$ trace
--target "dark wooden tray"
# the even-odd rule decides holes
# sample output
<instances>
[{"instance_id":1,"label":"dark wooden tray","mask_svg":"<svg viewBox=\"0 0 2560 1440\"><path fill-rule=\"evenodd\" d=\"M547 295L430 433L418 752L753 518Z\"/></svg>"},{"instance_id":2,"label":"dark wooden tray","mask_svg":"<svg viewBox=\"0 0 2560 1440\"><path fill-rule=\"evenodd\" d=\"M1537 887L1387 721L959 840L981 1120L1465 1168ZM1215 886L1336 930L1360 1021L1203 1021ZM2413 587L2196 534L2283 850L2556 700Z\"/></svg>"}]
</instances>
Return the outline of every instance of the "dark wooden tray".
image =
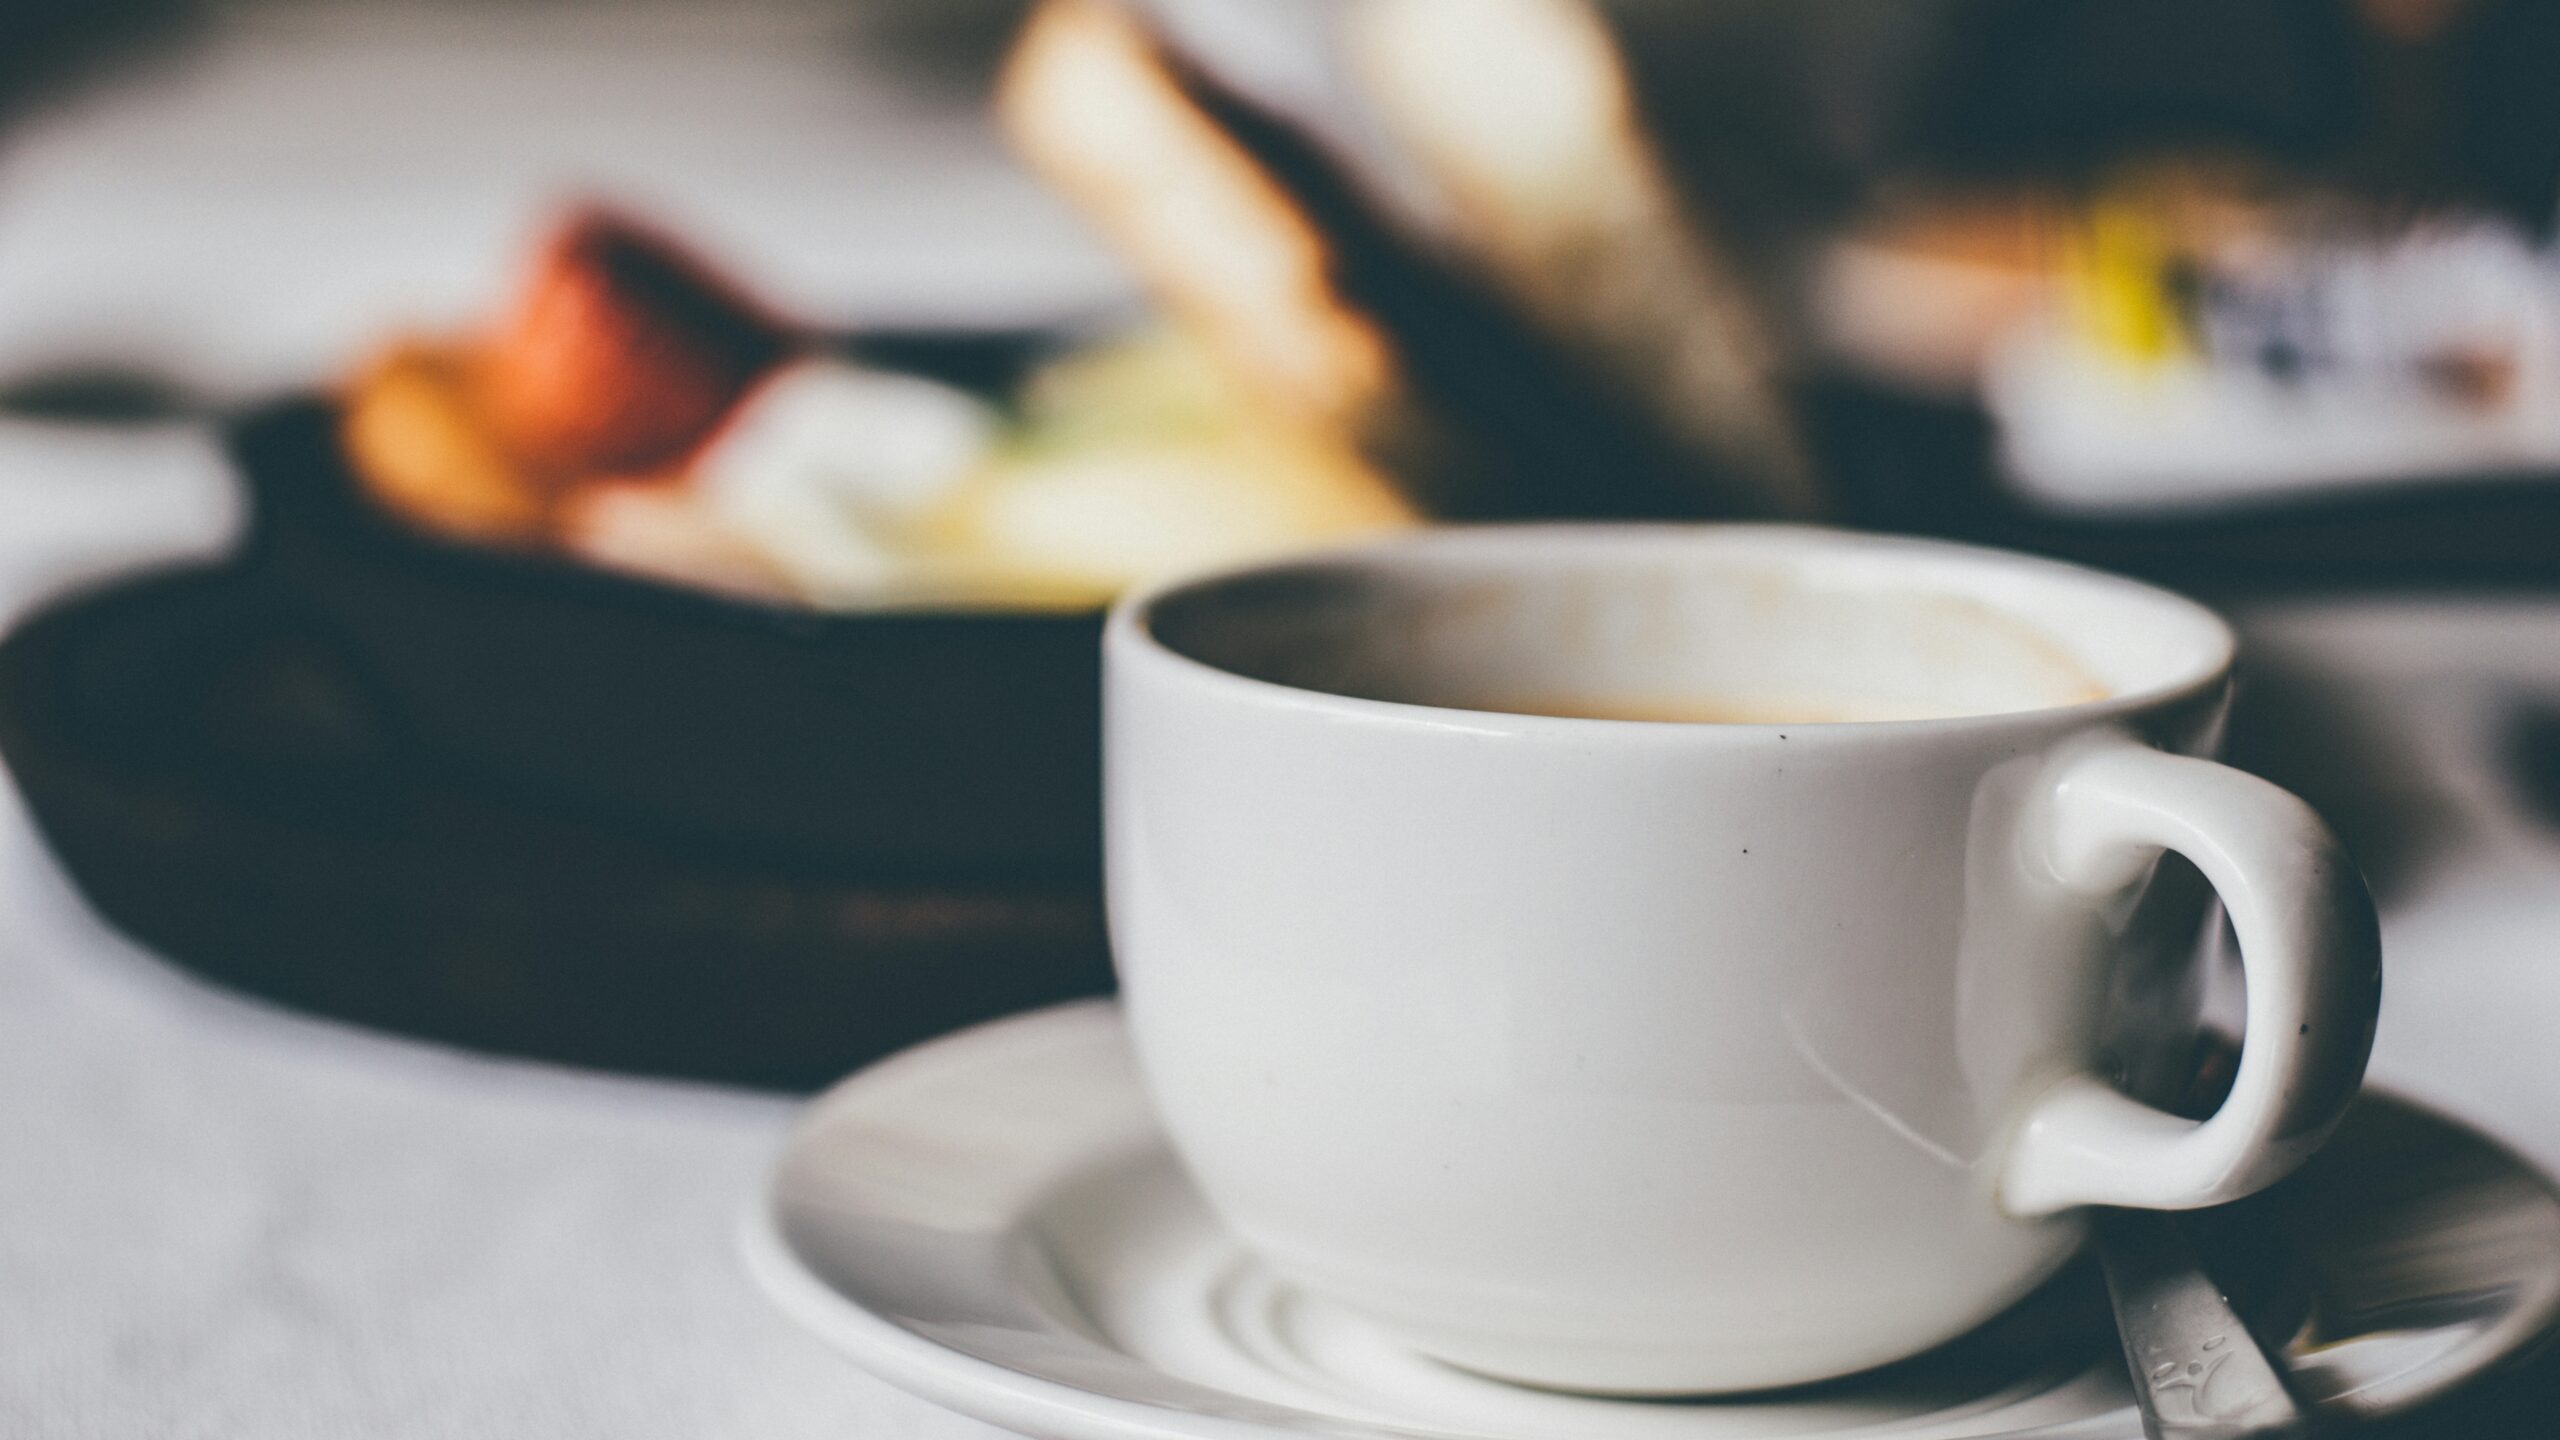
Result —
<instances>
[{"instance_id":1,"label":"dark wooden tray","mask_svg":"<svg viewBox=\"0 0 2560 1440\"><path fill-rule=\"evenodd\" d=\"M339 628L260 572L231 567L164 574L59 602L0 645L0 746L42 830L83 892L114 923L174 960L224 984L335 1017L477 1048L588 1065L787 1088L809 1088L922 1037L985 1017L1110 988L1097 874L1003 851L882 862L851 850L776 855L704 834L644 831L432 744Z\"/></svg>"},{"instance_id":2,"label":"dark wooden tray","mask_svg":"<svg viewBox=\"0 0 2560 1440\"><path fill-rule=\"evenodd\" d=\"M946 610L834 614L736 599L605 571L569 558L448 541L402 524L372 505L347 466L334 405L318 397L280 401L231 425L231 448L252 500L245 562L324 620L423 743L635 832L716 845L769 866L854 865L865 875L1041 872L1057 883L1088 883L1100 873L1099 611ZM998 396L1055 339L1032 331L869 337L860 354Z\"/></svg>"}]
</instances>

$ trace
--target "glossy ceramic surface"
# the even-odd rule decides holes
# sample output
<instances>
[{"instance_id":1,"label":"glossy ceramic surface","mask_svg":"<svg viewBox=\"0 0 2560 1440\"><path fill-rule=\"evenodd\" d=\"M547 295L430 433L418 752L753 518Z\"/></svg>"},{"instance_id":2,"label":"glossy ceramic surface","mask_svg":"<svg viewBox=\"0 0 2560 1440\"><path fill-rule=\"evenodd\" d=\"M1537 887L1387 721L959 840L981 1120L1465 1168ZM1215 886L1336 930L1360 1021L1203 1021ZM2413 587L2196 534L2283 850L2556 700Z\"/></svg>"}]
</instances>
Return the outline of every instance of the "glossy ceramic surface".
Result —
<instances>
[{"instance_id":1,"label":"glossy ceramic surface","mask_svg":"<svg viewBox=\"0 0 2560 1440\"><path fill-rule=\"evenodd\" d=\"M2364 887L2315 816L2283 791L2209 762L2227 696L2231 635L2209 612L2162 591L2071 567L1964 547L1784 527L1638 526L1449 530L1199 581L1124 603L1106 631L1106 842L1112 943L1138 1055L1168 1132L1215 1211L1279 1273L1465 1368L1564 1389L1660 1394L1753 1389L1842 1376L1928 1349L2016 1303L2076 1251L2081 1204L2183 1208L2224 1202L2280 1178L2325 1136L2359 1081L2378 1000L2378 940ZM2249 974L2249 1040L2229 1102L2201 1125L2137 1104L2108 1083L2108 993L2119 973L2160 969L2196 935L2203 889L2152 883L2164 849L2189 856L2233 915ZM1515 713L1521 698L1647 711L1666 696L1771 722L1694 725Z\"/></svg>"},{"instance_id":2,"label":"glossy ceramic surface","mask_svg":"<svg viewBox=\"0 0 2560 1440\"><path fill-rule=\"evenodd\" d=\"M1726 1437L1827 1436L2131 1440L2140 1433L2100 1298L2074 1278L1958 1345L1866 1378L1776 1396L1675 1403L1572 1397L1484 1380L1420 1358L1367 1322L1283 1282L1219 1226L1175 1166L1139 1085L1116 1007L1099 1001L1001 1021L933 1043L858 1074L811 1105L746 1228L746 1255L757 1280L795 1319L888 1380L974 1417L1054 1440L1408 1440L1422 1435L1511 1440L1722 1440ZM2462 1128L2393 1102L2367 1099L2308 1172L2215 1219L2206 1253L2254 1261L2253 1313L2298 1334L2287 1355L2302 1390L2332 1411L2378 1421L2440 1395L2546 1334L2560 1301L2560 1203L2532 1172Z\"/></svg>"}]
</instances>

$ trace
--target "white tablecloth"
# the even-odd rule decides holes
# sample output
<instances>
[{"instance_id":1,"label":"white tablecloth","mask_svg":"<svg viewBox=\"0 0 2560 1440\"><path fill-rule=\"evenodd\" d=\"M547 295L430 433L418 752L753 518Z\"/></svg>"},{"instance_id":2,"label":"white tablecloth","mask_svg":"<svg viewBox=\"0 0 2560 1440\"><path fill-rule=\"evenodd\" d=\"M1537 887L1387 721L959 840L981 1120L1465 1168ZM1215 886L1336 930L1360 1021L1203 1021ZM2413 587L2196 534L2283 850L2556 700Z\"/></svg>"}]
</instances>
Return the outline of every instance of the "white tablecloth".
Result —
<instances>
[{"instance_id":1,"label":"white tablecloth","mask_svg":"<svg viewBox=\"0 0 2560 1440\"><path fill-rule=\"evenodd\" d=\"M38 1437L543 1437L951 1440L986 1431L872 1382L766 1309L733 1263L731 1236L791 1108L785 1100L461 1056L295 1017L206 989L120 939L84 909L0 787L0 1435ZM320 376L391 318L450 316L488 297L551 186L564 174L628 181L743 258L779 295L834 314L1062 311L1115 300L1119 279L1056 210L994 163L990 143L946 100L852 68L802 14L733 29L642 11L607 40L579 39L542 12L403 20L401 32L301 18L231 25L191 59L69 108L0 150L0 377L95 359L148 366L218 395ZM2560 606L2396 603L2299 608L2255 617L2258 640L2343 675L2359 724L2395 746L2390 781L2440 811L2435 854L2392 899L2380 1077L2474 1117L2544 1163L2560 1166L2560 841L2516 804L2495 743L2518 695L2560 695ZM238 502L195 427L111 434L0 422L0 618L83 574L224 545Z\"/></svg>"}]
</instances>

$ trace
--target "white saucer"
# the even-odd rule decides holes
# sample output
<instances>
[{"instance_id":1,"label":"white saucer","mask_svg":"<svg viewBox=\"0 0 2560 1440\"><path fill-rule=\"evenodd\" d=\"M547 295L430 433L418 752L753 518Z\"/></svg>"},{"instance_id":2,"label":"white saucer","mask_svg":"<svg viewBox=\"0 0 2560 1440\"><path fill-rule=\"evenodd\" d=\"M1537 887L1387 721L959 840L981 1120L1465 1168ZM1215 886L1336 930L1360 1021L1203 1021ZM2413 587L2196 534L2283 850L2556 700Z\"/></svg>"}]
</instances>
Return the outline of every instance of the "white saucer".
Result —
<instances>
[{"instance_id":1,"label":"white saucer","mask_svg":"<svg viewBox=\"0 0 2560 1440\"><path fill-rule=\"evenodd\" d=\"M984 1421L1054 1440L1415 1440L1705 1440L1778 1436L2131 1440L2142 1432L2102 1310L2070 1279L1976 1338L1865 1378L1771 1396L1696 1402L1618 1401L1529 1390L1459 1372L1408 1352L1364 1321L1277 1281L1221 1230L1175 1165L1141 1095L1116 1006L1096 1001L1000 1021L933 1042L857 1074L815 1101L786 1147L744 1240L756 1280L792 1315L889 1382ZM2293 1286L2284 1324L2302 1324L2291 1362L2307 1392L2370 1419L2434 1397L2547 1333L2560 1309L2560 1203L2535 1176L2459 1127L2395 1103L2367 1100L2307 1192L2333 1199L2378 1179L2394 1212L2286 1216L2288 1243L2327 1246L2292 1268L2319 1280ZM2456 1226L2461 1244L2427 1244L2409 1225ZM2408 1175L2444 1176L2411 1192Z\"/></svg>"}]
</instances>

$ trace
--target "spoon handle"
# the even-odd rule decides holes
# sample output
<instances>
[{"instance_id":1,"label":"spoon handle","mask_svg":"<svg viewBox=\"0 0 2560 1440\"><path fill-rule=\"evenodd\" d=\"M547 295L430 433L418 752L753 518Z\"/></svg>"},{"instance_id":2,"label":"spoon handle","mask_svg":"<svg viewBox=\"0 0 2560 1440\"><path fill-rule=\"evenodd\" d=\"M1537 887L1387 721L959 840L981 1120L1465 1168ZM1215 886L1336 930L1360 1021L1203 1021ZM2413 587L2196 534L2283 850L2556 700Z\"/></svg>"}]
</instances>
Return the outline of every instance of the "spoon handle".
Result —
<instances>
[{"instance_id":1,"label":"spoon handle","mask_svg":"<svg viewBox=\"0 0 2560 1440\"><path fill-rule=\"evenodd\" d=\"M2154 1440L2295 1440L2310 1433L2308 1413L2287 1387L2281 1362L2264 1350L2202 1267L2176 1221L2166 1213L2102 1208L2091 1215L2098 1253L2147 1436Z\"/></svg>"}]
</instances>

